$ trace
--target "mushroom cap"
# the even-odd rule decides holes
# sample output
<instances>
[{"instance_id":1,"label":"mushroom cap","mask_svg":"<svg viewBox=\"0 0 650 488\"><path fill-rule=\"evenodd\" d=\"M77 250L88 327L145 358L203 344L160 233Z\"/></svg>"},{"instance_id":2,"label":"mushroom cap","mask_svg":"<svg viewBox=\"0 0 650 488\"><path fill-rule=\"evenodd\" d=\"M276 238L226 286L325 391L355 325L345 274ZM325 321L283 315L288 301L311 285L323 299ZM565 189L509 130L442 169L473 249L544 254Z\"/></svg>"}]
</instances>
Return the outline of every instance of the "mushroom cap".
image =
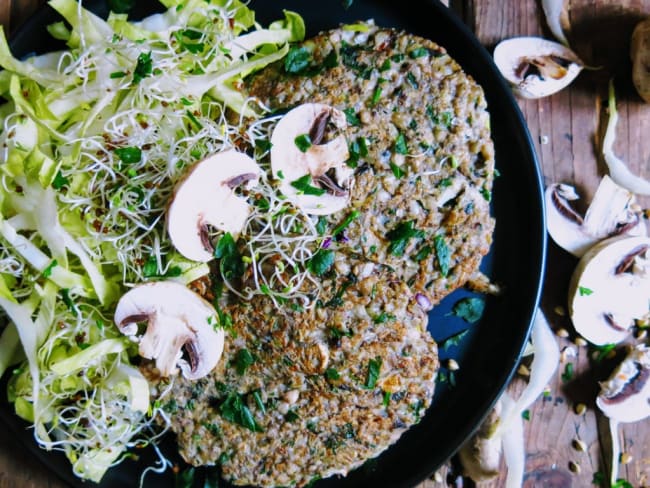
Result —
<instances>
[{"instance_id":1,"label":"mushroom cap","mask_svg":"<svg viewBox=\"0 0 650 488\"><path fill-rule=\"evenodd\" d=\"M617 421L626 423L638 421L650 416L650 348L640 345L633 349L605 382L601 382L601 390L596 400L597 405L606 416Z\"/></svg>"},{"instance_id":2,"label":"mushroom cap","mask_svg":"<svg viewBox=\"0 0 650 488\"><path fill-rule=\"evenodd\" d=\"M177 185L167 212L167 227L170 238L178 252L187 258L195 261L206 262L213 258L212 250L206 248L205 238L201 235L207 232L207 225L235 235L240 233L250 213L250 205L242 198L238 196L229 182L236 182L238 177L243 177L250 189L259 179L261 171L256 162L247 155L231 149L214 154L195 164L181 182Z\"/></svg>"},{"instance_id":3,"label":"mushroom cap","mask_svg":"<svg viewBox=\"0 0 650 488\"><path fill-rule=\"evenodd\" d=\"M583 68L582 62L574 52L561 44L538 37L517 37L502 41L495 48L493 57L497 67L506 80L510 82L516 94L524 98L539 98L552 95L570 84L577 76ZM561 72L557 78L552 76L542 77L536 74L522 75L521 64L535 58L548 60L554 65L556 59L566 61L567 66L557 65Z\"/></svg>"},{"instance_id":4,"label":"mushroom cap","mask_svg":"<svg viewBox=\"0 0 650 488\"><path fill-rule=\"evenodd\" d=\"M650 300L650 275L621 272L620 265L636 251L650 245L650 237L616 237L605 240L591 248L581 259L573 274L570 282L568 300L570 316L577 332L590 342L597 345L619 343L629 336L635 319L640 319L648 313Z\"/></svg>"},{"instance_id":5,"label":"mushroom cap","mask_svg":"<svg viewBox=\"0 0 650 488\"><path fill-rule=\"evenodd\" d=\"M339 129L345 129L347 125L345 114L339 110L321 103L305 103L291 110L277 123L271 138L271 166L274 177L280 181L280 190L289 200L308 214L317 215L327 215L341 210L347 206L349 201L349 193L344 196L338 196L328 193L321 195L312 195L304 194L290 184L307 175L311 175L312 179L325 175L330 170L335 170L337 182L349 184L354 170L345 164L349 156L349 151L346 139L342 134L323 144L313 144L303 152L296 143L296 138L311 132L314 124L323 113L329 113L331 122Z\"/></svg>"},{"instance_id":6,"label":"mushroom cap","mask_svg":"<svg viewBox=\"0 0 650 488\"><path fill-rule=\"evenodd\" d=\"M221 356L224 345L224 330L216 327L218 323L217 315L212 305L181 284L173 281L159 281L136 286L122 296L117 305L114 316L114 321L121 332L139 342L139 354L148 359L154 359L162 377L176 374L178 367L186 378L193 380L205 376L215 367ZM138 335L138 323L146 322L146 329L143 334Z\"/></svg>"},{"instance_id":7,"label":"mushroom cap","mask_svg":"<svg viewBox=\"0 0 650 488\"><path fill-rule=\"evenodd\" d=\"M605 175L602 179L584 218L569 207L568 201L580 199L573 187L563 184L552 184L547 187L545 193L545 203L547 227L550 236L559 246L577 257L583 256L586 251L594 245L604 239L615 235L636 236L647 236L647 229L645 223L637 216L631 215L630 206L634 199L634 194L616 184L609 176Z\"/></svg>"}]
</instances>

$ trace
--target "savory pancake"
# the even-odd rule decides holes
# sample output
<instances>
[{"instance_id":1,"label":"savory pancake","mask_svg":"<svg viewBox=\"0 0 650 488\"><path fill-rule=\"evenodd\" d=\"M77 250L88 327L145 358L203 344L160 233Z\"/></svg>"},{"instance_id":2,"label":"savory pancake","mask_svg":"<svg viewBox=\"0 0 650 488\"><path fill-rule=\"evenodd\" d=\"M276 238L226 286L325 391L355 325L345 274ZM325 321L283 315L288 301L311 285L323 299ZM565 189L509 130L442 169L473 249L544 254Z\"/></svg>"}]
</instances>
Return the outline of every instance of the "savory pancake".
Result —
<instances>
[{"instance_id":1,"label":"savory pancake","mask_svg":"<svg viewBox=\"0 0 650 488\"><path fill-rule=\"evenodd\" d=\"M350 265L350 256L337 255L349 272L325 283L325 290L318 306L303 312L276 308L269 298L262 296L222 307L232 320L232 333L218 367L207 377L195 382L180 377L176 379L169 408L181 455L190 463L197 465L221 463L223 477L236 484L263 486L301 486L316 478L345 473L382 452L422 416L432 400L438 363L436 346L426 329L427 317L408 287L383 266L360 262Z\"/></svg>"},{"instance_id":2,"label":"savory pancake","mask_svg":"<svg viewBox=\"0 0 650 488\"><path fill-rule=\"evenodd\" d=\"M283 110L307 102L317 102L331 105L345 112L348 120L347 136L351 155L349 165L356 167L350 207L328 217L331 229L342 223L355 209L359 214L338 238L339 249L362 253L366 258L389 266L417 292L425 295L434 303L465 283L478 268L482 258L489 250L494 223L489 208L494 171L494 153L486 104L482 90L441 47L428 40L402 32L364 24L356 30L338 29L326 32L294 48L285 61L274 65L253 76L249 84L250 93L274 110ZM302 64L291 63L293 59L300 59Z\"/></svg>"}]
</instances>

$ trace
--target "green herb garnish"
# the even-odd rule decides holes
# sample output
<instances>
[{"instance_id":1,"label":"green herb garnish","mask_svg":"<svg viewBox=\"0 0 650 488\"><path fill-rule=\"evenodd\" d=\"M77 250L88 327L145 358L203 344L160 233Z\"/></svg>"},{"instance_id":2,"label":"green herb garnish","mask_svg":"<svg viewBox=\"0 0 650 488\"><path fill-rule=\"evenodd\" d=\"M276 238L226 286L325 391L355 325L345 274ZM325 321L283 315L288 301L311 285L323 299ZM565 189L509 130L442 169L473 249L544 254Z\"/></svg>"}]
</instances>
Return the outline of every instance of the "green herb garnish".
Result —
<instances>
[{"instance_id":1,"label":"green herb garnish","mask_svg":"<svg viewBox=\"0 0 650 488\"><path fill-rule=\"evenodd\" d=\"M226 398L219 407L219 411L224 419L232 423L237 424L254 432L262 432L263 430L256 421L252 413L246 404L242 396L235 393L229 393Z\"/></svg>"},{"instance_id":2,"label":"green herb garnish","mask_svg":"<svg viewBox=\"0 0 650 488\"><path fill-rule=\"evenodd\" d=\"M390 242L388 249L389 253L395 256L403 256L407 245L411 238L423 238L425 235L423 231L414 228L414 221L409 221L405 222L400 222L394 229L387 233L386 237Z\"/></svg>"},{"instance_id":3,"label":"green herb garnish","mask_svg":"<svg viewBox=\"0 0 650 488\"><path fill-rule=\"evenodd\" d=\"M374 389L379 378L382 362L382 358L378 356L369 361L365 385L365 389Z\"/></svg>"},{"instance_id":4,"label":"green herb garnish","mask_svg":"<svg viewBox=\"0 0 650 488\"><path fill-rule=\"evenodd\" d=\"M303 194L308 195L320 196L326 193L325 189L318 188L311 185L312 179L310 174L307 174L302 177L296 180L291 182L291 186L302 192Z\"/></svg>"},{"instance_id":5,"label":"green herb garnish","mask_svg":"<svg viewBox=\"0 0 650 488\"><path fill-rule=\"evenodd\" d=\"M307 48L303 47L293 46L286 55L284 62L284 68L287 73L295 74L299 74L307 70L312 61L312 54Z\"/></svg>"},{"instance_id":6,"label":"green herb garnish","mask_svg":"<svg viewBox=\"0 0 650 488\"><path fill-rule=\"evenodd\" d=\"M238 249L235 241L231 234L227 232L220 237L215 247L214 256L221 261L219 261L219 267L222 275L228 280L241 277L244 273L246 268L241 255Z\"/></svg>"},{"instance_id":7,"label":"green herb garnish","mask_svg":"<svg viewBox=\"0 0 650 488\"><path fill-rule=\"evenodd\" d=\"M484 311L485 301L483 298L475 297L467 297L456 302L452 308L452 314L464 320L469 323L475 323L481 318Z\"/></svg>"},{"instance_id":8,"label":"green herb garnish","mask_svg":"<svg viewBox=\"0 0 650 488\"><path fill-rule=\"evenodd\" d=\"M234 360L236 370L239 375L243 375L250 366L254 364L255 359L248 349L244 348L237 351Z\"/></svg>"},{"instance_id":9,"label":"green herb garnish","mask_svg":"<svg viewBox=\"0 0 650 488\"><path fill-rule=\"evenodd\" d=\"M310 136L307 134L301 134L294 139L295 144L301 152L305 153L312 146L312 142Z\"/></svg>"},{"instance_id":10,"label":"green herb garnish","mask_svg":"<svg viewBox=\"0 0 650 488\"><path fill-rule=\"evenodd\" d=\"M136 84L140 83L141 80L151 75L153 70L152 71L153 64L151 56L151 50L147 53L141 53L138 57L136 65L133 76L133 82Z\"/></svg>"},{"instance_id":11,"label":"green herb garnish","mask_svg":"<svg viewBox=\"0 0 650 488\"><path fill-rule=\"evenodd\" d=\"M335 252L331 250L323 249L321 248L315 253L307 263L307 267L311 273L317 276L321 276L325 274L333 265L335 260Z\"/></svg>"},{"instance_id":12,"label":"green herb garnish","mask_svg":"<svg viewBox=\"0 0 650 488\"><path fill-rule=\"evenodd\" d=\"M434 238L434 245L438 266L442 276L446 277L449 273L450 267L450 252L445 240L445 238L441 235L436 235Z\"/></svg>"}]
</instances>

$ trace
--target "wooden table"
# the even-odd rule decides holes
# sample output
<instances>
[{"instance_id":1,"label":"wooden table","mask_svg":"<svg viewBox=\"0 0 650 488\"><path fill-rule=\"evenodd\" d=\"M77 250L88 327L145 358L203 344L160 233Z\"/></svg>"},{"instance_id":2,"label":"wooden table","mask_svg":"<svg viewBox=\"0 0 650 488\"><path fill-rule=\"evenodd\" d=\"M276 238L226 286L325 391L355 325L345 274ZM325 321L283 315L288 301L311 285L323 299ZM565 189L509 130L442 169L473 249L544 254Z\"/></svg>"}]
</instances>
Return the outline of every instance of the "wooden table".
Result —
<instances>
[{"instance_id":1,"label":"wooden table","mask_svg":"<svg viewBox=\"0 0 650 488\"><path fill-rule=\"evenodd\" d=\"M606 169L597 155L599 137L603 127L607 80L614 75L617 79L620 115L616 151L637 174L650 178L650 106L644 105L632 89L628 56L630 34L637 21L650 14L650 0L570 0L571 45L590 66L603 66L602 70L585 72L571 87L551 97L535 101L520 101L547 182L572 182L589 201ZM525 487L591 487L594 474L607 472L609 437L604 419L595 412L594 399L598 389L597 381L606 378L616 360L595 365L589 359L589 349L573 345L575 334L564 311L568 281L577 261L550 242L543 308L554 329L569 331L569 338L558 338L560 347L566 350L564 362L549 385L551 393L530 408L530 418L525 427L527 463ZM451 6L474 31L483 44L491 50L497 42L508 37L531 35L551 36L544 23L539 0L452 0ZM62 483L29 456L26 450L0 434L0 488L17 487L63 487ZM621 448L632 456L631 461L620 468L620 477L628 480L633 487L650 486L650 420L620 428ZM40 0L0 0L0 21L9 32L44 2ZM447 486L440 479L455 480L459 472L450 461L433 479L423 483L419 488ZM560 378L567 362L574 363L576 373L571 381L565 382ZM507 389L516 398L526 382L518 376ZM480 483L481 488L503 486L505 467L497 481ZM587 446L585 453L572 448L573 439L581 439ZM573 410L579 402L587 405L587 412L580 416ZM580 465L579 473L569 470L570 461ZM644 207L650 207L650 198L639 200Z\"/></svg>"}]
</instances>

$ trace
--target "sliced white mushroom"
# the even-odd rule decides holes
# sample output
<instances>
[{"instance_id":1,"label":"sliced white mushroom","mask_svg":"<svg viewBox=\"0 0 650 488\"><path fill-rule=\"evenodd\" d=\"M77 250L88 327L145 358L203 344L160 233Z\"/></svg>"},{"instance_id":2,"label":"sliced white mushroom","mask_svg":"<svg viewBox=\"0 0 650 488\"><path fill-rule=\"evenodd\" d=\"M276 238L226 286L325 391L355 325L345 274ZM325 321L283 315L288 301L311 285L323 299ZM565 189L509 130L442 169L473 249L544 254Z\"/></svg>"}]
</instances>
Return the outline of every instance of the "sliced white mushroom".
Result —
<instances>
[{"instance_id":1,"label":"sliced white mushroom","mask_svg":"<svg viewBox=\"0 0 650 488\"><path fill-rule=\"evenodd\" d=\"M167 225L170 238L177 250L186 258L197 261L206 262L213 258L213 249L208 237L209 226L236 236L240 233L250 213L250 206L246 200L236 194L235 189L242 184L249 189L257 184L261 171L256 162L245 154L232 150L227 150L210 156L194 165L186 177L177 185L167 213Z\"/></svg>"},{"instance_id":2,"label":"sliced white mushroom","mask_svg":"<svg viewBox=\"0 0 650 488\"><path fill-rule=\"evenodd\" d=\"M619 422L627 423L640 421L650 416L650 349L643 345L639 345L631 350L624 360L617 367L606 381L600 383L601 389L596 401L597 405L606 416Z\"/></svg>"},{"instance_id":3,"label":"sliced white mushroom","mask_svg":"<svg viewBox=\"0 0 650 488\"><path fill-rule=\"evenodd\" d=\"M560 247L580 258L586 251L598 242L606 238L619 235L630 236L647 236L647 228L639 214L632 211L631 207L635 200L634 194L614 183L608 176L604 176L584 217L572 208L570 202L580 199L572 186L564 184L553 184L548 186L545 193L545 202L548 233Z\"/></svg>"},{"instance_id":4,"label":"sliced white mushroom","mask_svg":"<svg viewBox=\"0 0 650 488\"><path fill-rule=\"evenodd\" d=\"M640 320L649 313L650 305L650 237L616 237L604 241L591 248L581 259L572 276L569 288L569 311L576 331L591 343L599 345L619 343L628 337L636 320Z\"/></svg>"},{"instance_id":5,"label":"sliced white mushroom","mask_svg":"<svg viewBox=\"0 0 650 488\"><path fill-rule=\"evenodd\" d=\"M271 164L274 177L280 181L280 191L293 203L307 213L315 215L324 215L334 213L345 208L348 204L353 171L346 163L349 157L348 145L344 134L328 137L332 129L341 133L347 126L345 114L339 110L327 105L316 103L307 103L292 109L277 124L271 138Z\"/></svg>"},{"instance_id":6,"label":"sliced white mushroom","mask_svg":"<svg viewBox=\"0 0 650 488\"><path fill-rule=\"evenodd\" d=\"M633 65L632 70L632 79L635 87L640 96L645 102L650 103L650 17L637 24L632 34L630 52Z\"/></svg>"},{"instance_id":7,"label":"sliced white mushroom","mask_svg":"<svg viewBox=\"0 0 650 488\"><path fill-rule=\"evenodd\" d=\"M570 84L583 69L583 64L576 54L567 47L555 42L536 37L518 37L505 40L499 43L494 50L494 60L497 67L506 80L511 83L516 94L524 98L539 98L552 95Z\"/></svg>"},{"instance_id":8,"label":"sliced white mushroom","mask_svg":"<svg viewBox=\"0 0 650 488\"><path fill-rule=\"evenodd\" d=\"M171 281L161 281L136 286L120 298L114 316L114 321L121 332L139 343L139 354L148 359L153 359L162 377L177 374L179 368L186 378L193 380L206 376L218 363L224 347L224 330L218 327L217 315L212 305L181 284Z\"/></svg>"}]
</instances>

